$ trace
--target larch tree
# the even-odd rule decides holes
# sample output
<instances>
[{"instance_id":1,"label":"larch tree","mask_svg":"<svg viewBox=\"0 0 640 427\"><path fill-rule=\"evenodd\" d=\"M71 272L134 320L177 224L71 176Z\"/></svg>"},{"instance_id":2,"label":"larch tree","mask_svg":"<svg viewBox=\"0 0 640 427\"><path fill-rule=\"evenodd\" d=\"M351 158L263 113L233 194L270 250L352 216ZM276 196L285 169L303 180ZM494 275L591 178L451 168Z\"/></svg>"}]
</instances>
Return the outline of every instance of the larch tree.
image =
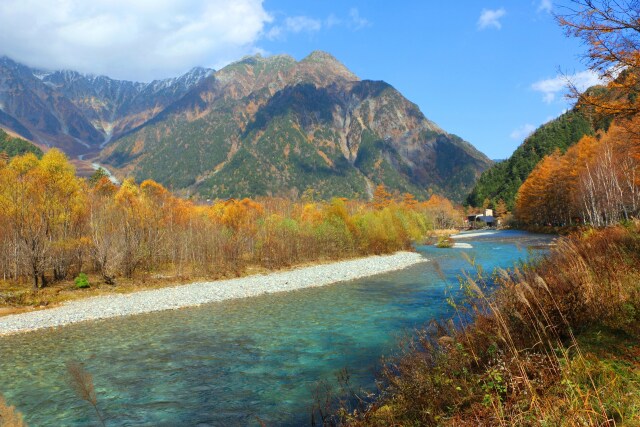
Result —
<instances>
[{"instance_id":1,"label":"larch tree","mask_svg":"<svg viewBox=\"0 0 640 427\"><path fill-rule=\"evenodd\" d=\"M563 8L563 13L557 16L558 23L565 28L567 35L581 39L588 46L584 57L590 69L598 74L603 80L608 82L608 91L589 91L583 94L571 87L580 104L592 106L596 113L610 117L625 118L632 118L640 112L640 106L638 74L640 67L640 3L636 0L572 0L571 5Z\"/></svg>"},{"instance_id":2,"label":"larch tree","mask_svg":"<svg viewBox=\"0 0 640 427\"><path fill-rule=\"evenodd\" d=\"M388 191L384 185L385 184L379 184L376 188L373 195L373 204L376 209L382 209L390 205L393 199L392 195Z\"/></svg>"}]
</instances>

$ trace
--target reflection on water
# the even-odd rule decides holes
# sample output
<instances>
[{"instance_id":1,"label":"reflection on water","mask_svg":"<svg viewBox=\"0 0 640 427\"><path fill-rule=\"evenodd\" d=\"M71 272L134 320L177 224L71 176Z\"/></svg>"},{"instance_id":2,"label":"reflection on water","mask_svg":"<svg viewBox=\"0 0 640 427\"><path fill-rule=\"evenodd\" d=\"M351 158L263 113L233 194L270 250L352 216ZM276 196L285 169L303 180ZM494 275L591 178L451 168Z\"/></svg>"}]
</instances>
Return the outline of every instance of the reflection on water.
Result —
<instances>
[{"instance_id":1,"label":"reflection on water","mask_svg":"<svg viewBox=\"0 0 640 427\"><path fill-rule=\"evenodd\" d=\"M161 425L258 425L257 415L269 425L298 425L308 423L314 385L321 379L332 380L340 369L347 367L356 386L372 388L375 370L381 355L390 353L400 335L433 319L450 316L450 309L444 301L445 284L434 268L434 260L453 286L462 269L470 267L461 254L465 252L487 271L499 266L509 266L528 255L527 247L549 239L516 232L505 232L497 235L459 240L471 244L473 249L440 249L422 246L418 249L431 261L401 271L337 285L212 304L200 307L69 326L54 331L39 331L0 339L0 392L25 415L31 426L66 425L75 426L96 425L95 415L87 404L77 399L67 384L65 363L70 360L80 360L94 377L99 403L107 416L108 426Z\"/></svg>"}]
</instances>

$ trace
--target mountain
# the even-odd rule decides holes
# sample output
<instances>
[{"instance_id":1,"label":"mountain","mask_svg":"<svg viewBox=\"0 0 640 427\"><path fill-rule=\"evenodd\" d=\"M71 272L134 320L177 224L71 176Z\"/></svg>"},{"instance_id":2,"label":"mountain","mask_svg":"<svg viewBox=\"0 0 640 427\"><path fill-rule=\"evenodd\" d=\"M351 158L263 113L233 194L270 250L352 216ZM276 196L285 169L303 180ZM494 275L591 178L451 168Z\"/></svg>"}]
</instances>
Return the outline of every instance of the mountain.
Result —
<instances>
[{"instance_id":1,"label":"mountain","mask_svg":"<svg viewBox=\"0 0 640 427\"><path fill-rule=\"evenodd\" d=\"M521 185L542 158L558 150L565 152L570 146L575 144L585 135L593 134L595 130L594 125L585 112L575 108L540 127L523 142L507 160L496 163L483 173L468 197L467 202L473 206L482 206L485 199L489 199L494 206L502 199L506 204L509 211L513 210L516 195Z\"/></svg>"},{"instance_id":2,"label":"mountain","mask_svg":"<svg viewBox=\"0 0 640 427\"><path fill-rule=\"evenodd\" d=\"M48 146L57 146L70 154L97 153L105 143L144 123L166 108L211 74L213 70L197 68L178 78L142 83L114 80L104 76L83 75L74 71L60 71L50 72L32 69L3 56L0 60L0 126L13 131L30 140Z\"/></svg>"},{"instance_id":3,"label":"mountain","mask_svg":"<svg viewBox=\"0 0 640 427\"><path fill-rule=\"evenodd\" d=\"M271 195L294 196L312 188L322 196L368 197L376 184L383 183L392 190L407 191L426 198L433 191L460 201L468 193L478 177L492 162L468 143L442 129L424 116L418 108L390 85L381 81L361 80L331 55L324 52L314 52L300 61L286 55L247 57L218 71L198 68L178 78L156 81L147 84L112 80L103 76L88 76L70 71L48 72L33 70L5 58L0 63L0 125L33 140L60 147L72 155L89 153L122 176L133 176L138 180L151 178L173 189L207 198Z\"/></svg>"}]
</instances>

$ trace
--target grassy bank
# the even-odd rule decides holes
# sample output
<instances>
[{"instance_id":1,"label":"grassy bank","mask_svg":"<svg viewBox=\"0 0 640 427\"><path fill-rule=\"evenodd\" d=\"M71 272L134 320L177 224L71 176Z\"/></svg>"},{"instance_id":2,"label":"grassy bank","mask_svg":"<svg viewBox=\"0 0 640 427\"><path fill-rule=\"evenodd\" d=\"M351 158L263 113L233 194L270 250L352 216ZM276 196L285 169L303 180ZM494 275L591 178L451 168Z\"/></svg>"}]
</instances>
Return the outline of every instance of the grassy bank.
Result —
<instances>
[{"instance_id":1,"label":"grassy bank","mask_svg":"<svg viewBox=\"0 0 640 427\"><path fill-rule=\"evenodd\" d=\"M328 424L338 421L357 426L466 425L470 426L521 425L571 426L576 425L640 425L640 225L636 223L599 230L582 231L560 239L548 257L531 266L519 266L509 271L498 271L491 279L480 273L468 276L461 281L468 298L456 306L458 318L448 324L432 324L404 346L400 355L386 361L380 380L381 390L374 402L360 400L358 412L345 405Z\"/></svg>"}]
</instances>

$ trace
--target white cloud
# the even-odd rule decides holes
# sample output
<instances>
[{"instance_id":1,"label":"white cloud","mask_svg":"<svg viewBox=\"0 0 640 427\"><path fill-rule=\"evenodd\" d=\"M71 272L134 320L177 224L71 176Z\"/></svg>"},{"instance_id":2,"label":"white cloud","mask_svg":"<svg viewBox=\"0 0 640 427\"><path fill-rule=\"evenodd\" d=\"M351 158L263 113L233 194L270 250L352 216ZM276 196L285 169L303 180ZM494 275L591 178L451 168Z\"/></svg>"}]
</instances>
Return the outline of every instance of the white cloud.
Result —
<instances>
[{"instance_id":1,"label":"white cloud","mask_svg":"<svg viewBox=\"0 0 640 427\"><path fill-rule=\"evenodd\" d=\"M536 129L535 125L529 124L528 123L511 132L510 137L511 138L519 141L523 140L533 133Z\"/></svg>"},{"instance_id":2,"label":"white cloud","mask_svg":"<svg viewBox=\"0 0 640 427\"><path fill-rule=\"evenodd\" d=\"M553 102L559 94L566 93L569 83L576 87L581 92L594 85L604 84L605 82L600 79L597 73L590 70L586 70L569 75L559 75L553 78L541 80L532 84L531 87L534 91L542 92L543 96L543 101L549 104Z\"/></svg>"},{"instance_id":3,"label":"white cloud","mask_svg":"<svg viewBox=\"0 0 640 427\"><path fill-rule=\"evenodd\" d=\"M195 65L219 67L244 55L257 52L256 43L263 34L265 25L273 20L263 7L262 0L92 0L52 0L44 2L39 0L1 0L0 5L0 53L31 66L49 69L69 69L107 75L111 77L146 81L176 75Z\"/></svg>"},{"instance_id":4,"label":"white cloud","mask_svg":"<svg viewBox=\"0 0 640 427\"><path fill-rule=\"evenodd\" d=\"M500 20L502 18L506 15L506 11L503 7L495 10L487 9L483 9L477 23L478 29L482 30L492 28L500 30L502 27Z\"/></svg>"},{"instance_id":5,"label":"white cloud","mask_svg":"<svg viewBox=\"0 0 640 427\"><path fill-rule=\"evenodd\" d=\"M338 18L335 14L330 14L325 21L325 24L327 28L331 28L338 25L342 24L342 20Z\"/></svg>"},{"instance_id":6,"label":"white cloud","mask_svg":"<svg viewBox=\"0 0 640 427\"><path fill-rule=\"evenodd\" d=\"M281 25L275 25L268 30L265 36L270 40L282 40L286 39L286 34L296 34L304 32L311 34L320 31L324 24L319 20L307 17L308 16L296 16L292 17L286 17Z\"/></svg>"},{"instance_id":7,"label":"white cloud","mask_svg":"<svg viewBox=\"0 0 640 427\"><path fill-rule=\"evenodd\" d=\"M284 30L282 26L273 26L267 31L265 35L267 39L272 40L279 40L284 39Z\"/></svg>"},{"instance_id":8,"label":"white cloud","mask_svg":"<svg viewBox=\"0 0 640 427\"><path fill-rule=\"evenodd\" d=\"M332 13L324 20L317 19L305 16L286 17L283 21L278 23L270 28L266 33L267 40L285 40L288 34L306 33L311 34L327 29L331 29L335 27L345 27L355 31L371 26L371 22L365 18L361 16L357 8L352 8L349 12L348 18L341 18Z\"/></svg>"},{"instance_id":9,"label":"white cloud","mask_svg":"<svg viewBox=\"0 0 640 427\"><path fill-rule=\"evenodd\" d=\"M310 33L319 31L322 27L321 21L304 16L297 16L293 17L287 17L285 20L285 26L288 31L292 33L308 32Z\"/></svg>"},{"instance_id":10,"label":"white cloud","mask_svg":"<svg viewBox=\"0 0 640 427\"><path fill-rule=\"evenodd\" d=\"M351 8L349 12L350 21L349 26L356 31L371 25L371 22L365 18L361 17L358 8Z\"/></svg>"},{"instance_id":11,"label":"white cloud","mask_svg":"<svg viewBox=\"0 0 640 427\"><path fill-rule=\"evenodd\" d=\"M538 7L538 12L542 12L551 13L553 8L553 5L552 0L541 0Z\"/></svg>"}]
</instances>

